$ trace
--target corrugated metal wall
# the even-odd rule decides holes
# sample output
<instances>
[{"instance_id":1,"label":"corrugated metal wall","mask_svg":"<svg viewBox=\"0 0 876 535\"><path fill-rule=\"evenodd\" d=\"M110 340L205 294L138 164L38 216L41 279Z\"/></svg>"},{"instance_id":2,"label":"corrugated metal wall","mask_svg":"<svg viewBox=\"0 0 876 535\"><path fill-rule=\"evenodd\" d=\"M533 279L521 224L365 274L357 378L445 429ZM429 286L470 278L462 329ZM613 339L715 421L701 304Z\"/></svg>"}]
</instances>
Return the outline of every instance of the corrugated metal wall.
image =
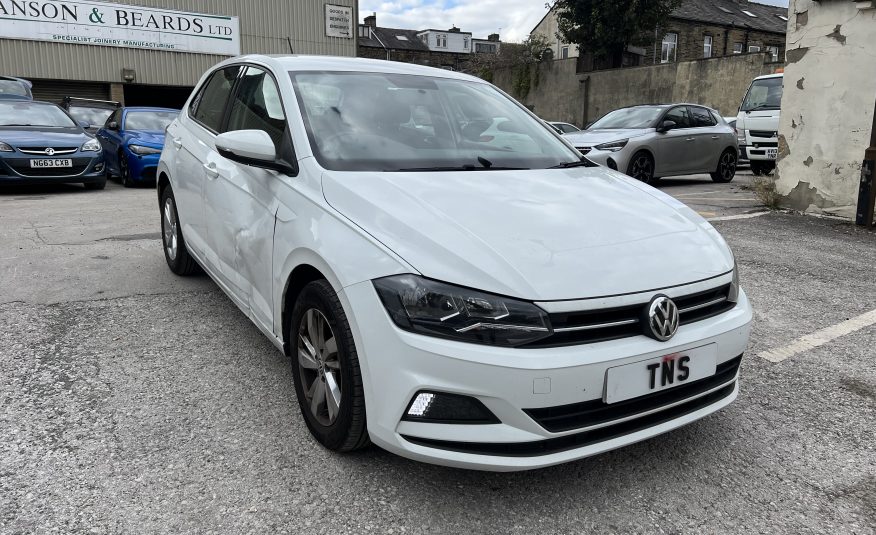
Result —
<instances>
[{"instance_id":1,"label":"corrugated metal wall","mask_svg":"<svg viewBox=\"0 0 876 535\"><path fill-rule=\"evenodd\" d=\"M239 16L242 53L286 54L290 52L290 44L296 54L356 56L355 22L358 18L357 0L127 0L120 3L208 14ZM48 42L0 39L0 73L29 78L122 82L122 68L135 69L136 83L187 86L194 85L203 72L213 65L228 58L224 56ZM353 39L325 37L325 4L353 7L354 13Z\"/></svg>"}]
</instances>

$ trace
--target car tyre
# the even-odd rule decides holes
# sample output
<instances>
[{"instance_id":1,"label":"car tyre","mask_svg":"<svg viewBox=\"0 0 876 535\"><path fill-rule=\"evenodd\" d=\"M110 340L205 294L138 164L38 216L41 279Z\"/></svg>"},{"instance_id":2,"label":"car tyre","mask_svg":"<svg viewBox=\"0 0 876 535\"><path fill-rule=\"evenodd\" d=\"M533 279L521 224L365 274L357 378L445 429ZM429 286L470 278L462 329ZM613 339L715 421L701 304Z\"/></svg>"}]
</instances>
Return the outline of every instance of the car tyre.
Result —
<instances>
[{"instance_id":1,"label":"car tyre","mask_svg":"<svg viewBox=\"0 0 876 535\"><path fill-rule=\"evenodd\" d=\"M130 174L130 170L127 158L123 151L120 151L118 155L118 161L120 180L121 183L124 187L129 188L135 187L136 185L132 178Z\"/></svg>"},{"instance_id":2,"label":"car tyre","mask_svg":"<svg viewBox=\"0 0 876 535\"><path fill-rule=\"evenodd\" d=\"M720 156L718 165L715 171L711 173L711 177L714 182L725 183L732 181L735 176L738 163L737 151L731 149L727 149Z\"/></svg>"},{"instance_id":3,"label":"car tyre","mask_svg":"<svg viewBox=\"0 0 876 535\"><path fill-rule=\"evenodd\" d=\"M348 321L336 293L326 280L316 280L303 288L293 308L288 328L289 338L288 344L292 359L293 379L300 410L307 426L314 438L327 449L338 452L348 452L360 449L370 444L367 428L364 392L356 348Z\"/></svg>"},{"instance_id":4,"label":"car tyre","mask_svg":"<svg viewBox=\"0 0 876 535\"><path fill-rule=\"evenodd\" d=\"M653 158L647 151L637 151L630 160L626 174L647 184L653 185L660 179L654 176L655 163Z\"/></svg>"},{"instance_id":5,"label":"car tyre","mask_svg":"<svg viewBox=\"0 0 876 535\"><path fill-rule=\"evenodd\" d=\"M168 186L164 191L161 198L161 231L163 249L168 266L173 273L182 276L187 276L198 272L198 265L188 251L182 232L182 228L179 221L178 213L172 189Z\"/></svg>"}]
</instances>

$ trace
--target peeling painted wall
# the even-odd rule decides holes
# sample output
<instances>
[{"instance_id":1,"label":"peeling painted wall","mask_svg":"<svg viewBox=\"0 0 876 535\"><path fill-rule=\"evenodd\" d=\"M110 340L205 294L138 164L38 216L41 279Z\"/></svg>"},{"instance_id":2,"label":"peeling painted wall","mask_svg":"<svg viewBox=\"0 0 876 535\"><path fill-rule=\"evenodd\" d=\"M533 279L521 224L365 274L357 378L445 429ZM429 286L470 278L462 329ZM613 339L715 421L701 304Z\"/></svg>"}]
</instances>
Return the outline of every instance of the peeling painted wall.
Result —
<instances>
[{"instance_id":1,"label":"peeling painted wall","mask_svg":"<svg viewBox=\"0 0 876 535\"><path fill-rule=\"evenodd\" d=\"M864 151L870 144L876 98L876 8L858 9L874 4L870 2L791 0L790 5L784 91L780 127L779 158L776 185L786 207L804 211L833 213L853 218Z\"/></svg>"}]
</instances>

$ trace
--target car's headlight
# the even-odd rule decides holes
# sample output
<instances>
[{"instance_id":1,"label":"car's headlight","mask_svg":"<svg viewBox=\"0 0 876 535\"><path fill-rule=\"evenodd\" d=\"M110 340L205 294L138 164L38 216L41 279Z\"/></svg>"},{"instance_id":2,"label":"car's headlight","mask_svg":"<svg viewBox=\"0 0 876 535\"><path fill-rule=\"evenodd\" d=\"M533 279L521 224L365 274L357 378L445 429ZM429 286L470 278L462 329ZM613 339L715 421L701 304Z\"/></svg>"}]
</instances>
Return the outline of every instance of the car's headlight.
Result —
<instances>
[{"instance_id":1,"label":"car's headlight","mask_svg":"<svg viewBox=\"0 0 876 535\"><path fill-rule=\"evenodd\" d=\"M625 139L621 140L597 145L593 148L603 151L616 152L622 150L628 143L629 139Z\"/></svg>"},{"instance_id":2,"label":"car's headlight","mask_svg":"<svg viewBox=\"0 0 876 535\"><path fill-rule=\"evenodd\" d=\"M130 144L129 149L133 152L139 155L158 154L162 153L162 149L138 145Z\"/></svg>"},{"instance_id":3,"label":"car's headlight","mask_svg":"<svg viewBox=\"0 0 876 535\"><path fill-rule=\"evenodd\" d=\"M734 258L734 265L731 284L728 294L728 301L735 303L738 302L740 287L740 281L738 264Z\"/></svg>"},{"instance_id":4,"label":"car's headlight","mask_svg":"<svg viewBox=\"0 0 876 535\"><path fill-rule=\"evenodd\" d=\"M394 323L402 329L421 334L475 343L510 347L523 345L550 336L552 332L547 315L543 310L532 303L451 285L412 275L402 275L377 279L372 282Z\"/></svg>"},{"instance_id":5,"label":"car's headlight","mask_svg":"<svg viewBox=\"0 0 876 535\"><path fill-rule=\"evenodd\" d=\"M4 142L0 142L0 152L14 152L14 150L11 146Z\"/></svg>"},{"instance_id":6,"label":"car's headlight","mask_svg":"<svg viewBox=\"0 0 876 535\"><path fill-rule=\"evenodd\" d=\"M82 146L80 150L84 152L100 152L102 149L100 144L97 139L92 138L85 142Z\"/></svg>"},{"instance_id":7,"label":"car's headlight","mask_svg":"<svg viewBox=\"0 0 876 535\"><path fill-rule=\"evenodd\" d=\"M744 131L742 130L737 130L737 140L738 144L743 145L746 143L746 136Z\"/></svg>"}]
</instances>

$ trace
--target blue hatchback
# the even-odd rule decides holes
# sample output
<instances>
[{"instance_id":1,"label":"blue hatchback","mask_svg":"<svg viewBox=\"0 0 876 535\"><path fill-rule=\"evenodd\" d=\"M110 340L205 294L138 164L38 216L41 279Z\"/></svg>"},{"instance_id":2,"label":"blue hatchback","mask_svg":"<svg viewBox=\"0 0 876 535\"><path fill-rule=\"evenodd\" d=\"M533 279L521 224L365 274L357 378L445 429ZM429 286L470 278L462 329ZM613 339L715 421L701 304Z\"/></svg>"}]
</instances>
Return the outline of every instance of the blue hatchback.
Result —
<instances>
[{"instance_id":1,"label":"blue hatchback","mask_svg":"<svg viewBox=\"0 0 876 535\"><path fill-rule=\"evenodd\" d=\"M106 182L104 163L100 144L63 110L56 105L45 101L11 100L0 100L0 184L83 183L87 189L104 189Z\"/></svg>"},{"instance_id":2,"label":"blue hatchback","mask_svg":"<svg viewBox=\"0 0 876 535\"><path fill-rule=\"evenodd\" d=\"M116 109L96 135L102 146L109 174L119 177L122 184L128 188L140 184L155 184L158 161L164 145L165 129L179 115L179 110L166 108L144 107L128 107Z\"/></svg>"}]
</instances>

